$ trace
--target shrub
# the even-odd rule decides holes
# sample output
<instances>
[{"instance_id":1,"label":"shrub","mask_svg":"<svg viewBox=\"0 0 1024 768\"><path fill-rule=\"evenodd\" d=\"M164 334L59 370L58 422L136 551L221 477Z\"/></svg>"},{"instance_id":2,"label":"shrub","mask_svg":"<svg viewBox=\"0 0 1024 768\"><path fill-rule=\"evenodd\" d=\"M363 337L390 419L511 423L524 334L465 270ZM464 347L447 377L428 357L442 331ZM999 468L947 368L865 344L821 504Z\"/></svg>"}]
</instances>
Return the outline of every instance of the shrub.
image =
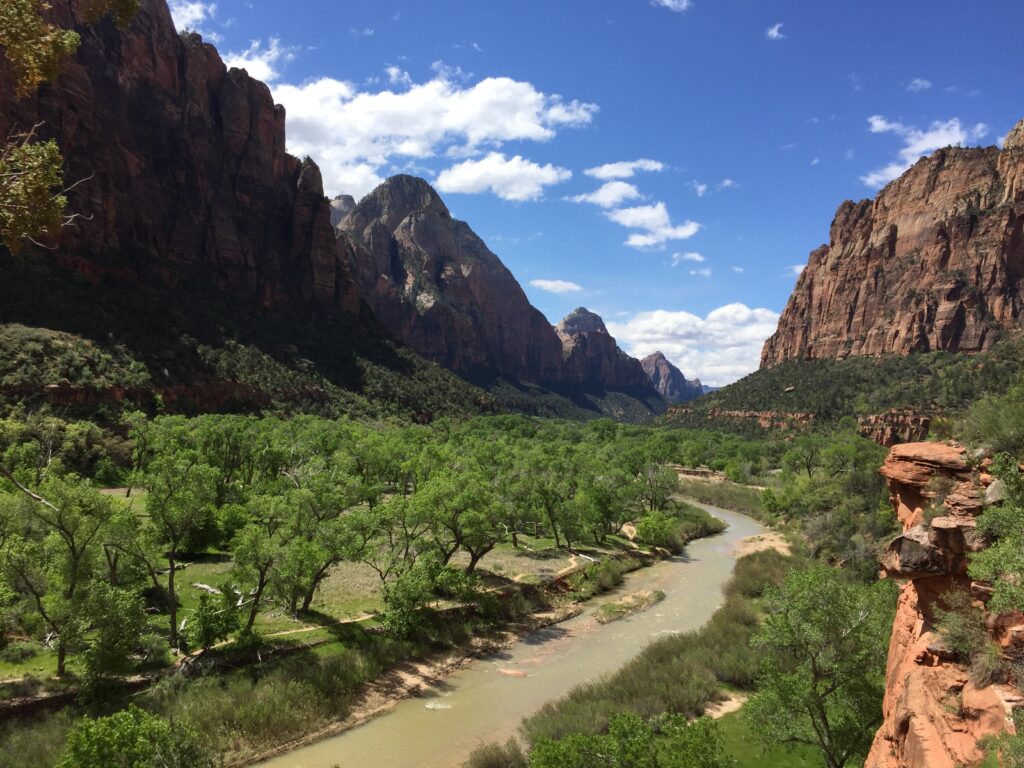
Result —
<instances>
[{"instance_id":1,"label":"shrub","mask_svg":"<svg viewBox=\"0 0 1024 768\"><path fill-rule=\"evenodd\" d=\"M476 748L464 764L464 768L528 768L529 762L521 747L513 737L505 745L491 744L485 744Z\"/></svg>"}]
</instances>

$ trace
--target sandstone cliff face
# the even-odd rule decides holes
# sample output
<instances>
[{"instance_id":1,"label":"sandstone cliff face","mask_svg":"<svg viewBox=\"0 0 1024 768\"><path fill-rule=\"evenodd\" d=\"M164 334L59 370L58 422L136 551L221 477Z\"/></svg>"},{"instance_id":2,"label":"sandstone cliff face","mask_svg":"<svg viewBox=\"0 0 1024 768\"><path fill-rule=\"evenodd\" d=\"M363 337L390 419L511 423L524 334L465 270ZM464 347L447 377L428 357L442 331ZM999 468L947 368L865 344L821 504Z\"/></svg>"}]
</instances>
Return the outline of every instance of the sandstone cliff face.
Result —
<instances>
[{"instance_id":1,"label":"sandstone cliff face","mask_svg":"<svg viewBox=\"0 0 1024 768\"><path fill-rule=\"evenodd\" d=\"M548 322L530 303L515 278L466 223L453 219L437 193L424 180L409 176L393 176L356 205L338 225L339 241L348 243L362 295L391 333L422 355L457 372L493 371L527 381L552 382L563 380L561 343Z\"/></svg>"},{"instance_id":2,"label":"sandstone cliff face","mask_svg":"<svg viewBox=\"0 0 1024 768\"><path fill-rule=\"evenodd\" d=\"M699 379L687 380L681 371L664 357L660 351L652 354L641 360L641 365L656 391L670 403L684 403L704 395L704 389Z\"/></svg>"},{"instance_id":3,"label":"sandstone cliff face","mask_svg":"<svg viewBox=\"0 0 1024 768\"><path fill-rule=\"evenodd\" d=\"M1024 328L1024 152L1024 121L1009 137L1003 150L946 148L920 161L871 200L842 203L831 226L830 243L813 252L780 319L777 332L765 342L761 362L762 368L796 358L822 358L942 350L972 352L988 349L1003 333Z\"/></svg>"},{"instance_id":4,"label":"sandstone cliff face","mask_svg":"<svg viewBox=\"0 0 1024 768\"><path fill-rule=\"evenodd\" d=\"M893 447L882 469L904 533L890 544L882 559L886 576L903 580L889 649L886 692L883 707L884 719L865 764L869 768L948 768L976 764L983 756L977 745L980 738L1012 729L1011 710L1022 703L1020 691L1007 685L975 686L962 666L951 661L933 630L936 606L941 604L942 595L954 587L970 589L975 597L985 598L984 586L972 584L967 575L968 554L985 546L977 532L975 519L984 506L983 485L992 479L972 471L963 457L963 449L932 443L911 443ZM994 641L1005 642L1010 634L1005 626L1020 623L1021 617L1003 617L1004 621L990 620ZM934 479L939 477L949 489L936 516L927 524L924 511L937 503Z\"/></svg>"},{"instance_id":5,"label":"sandstone cliff face","mask_svg":"<svg viewBox=\"0 0 1024 768\"><path fill-rule=\"evenodd\" d=\"M859 434L864 437L884 447L891 447L897 444L922 441L928 436L931 424L931 418L913 413L892 410L885 413L863 416L858 419Z\"/></svg>"},{"instance_id":6,"label":"sandstone cliff face","mask_svg":"<svg viewBox=\"0 0 1024 768\"><path fill-rule=\"evenodd\" d=\"M267 86L237 69L228 70L213 47L176 33L165 0L144 0L130 27L122 33L108 20L85 25L85 0L54 2L53 19L62 26L75 26L82 38L80 50L65 63L61 76L28 98L16 102L9 87L0 88L0 135L41 123L41 138L56 138L65 156L67 183L82 180L69 196L69 209L81 217L64 230L52 256L85 273L175 284L193 281L279 312L351 314L360 306L348 262L336 244L318 167L286 154L284 109L275 106ZM0 62L0 83L9 83L10 74Z\"/></svg>"},{"instance_id":7,"label":"sandstone cliff face","mask_svg":"<svg viewBox=\"0 0 1024 768\"><path fill-rule=\"evenodd\" d=\"M554 329L561 342L563 362L561 380L566 382L583 384L596 383L613 388L646 388L651 386L650 380L639 361L623 352L609 333L601 317L580 306L564 318Z\"/></svg>"}]
</instances>

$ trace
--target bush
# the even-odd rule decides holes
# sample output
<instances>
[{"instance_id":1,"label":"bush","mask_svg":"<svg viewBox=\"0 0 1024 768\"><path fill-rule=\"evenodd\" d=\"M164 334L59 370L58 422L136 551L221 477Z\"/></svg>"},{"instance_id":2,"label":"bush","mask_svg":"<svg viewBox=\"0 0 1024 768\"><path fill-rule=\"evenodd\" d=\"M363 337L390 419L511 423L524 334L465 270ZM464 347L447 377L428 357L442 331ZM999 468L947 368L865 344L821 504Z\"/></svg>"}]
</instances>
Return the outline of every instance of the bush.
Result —
<instances>
[{"instance_id":1,"label":"bush","mask_svg":"<svg viewBox=\"0 0 1024 768\"><path fill-rule=\"evenodd\" d=\"M984 615L983 611L974 605L968 589L961 588L948 591L941 596L946 608L936 607L936 630L949 650L962 662L968 662L984 647L988 639Z\"/></svg>"},{"instance_id":2,"label":"bush","mask_svg":"<svg viewBox=\"0 0 1024 768\"><path fill-rule=\"evenodd\" d=\"M491 744L485 744L476 748L464 764L464 768L528 768L529 762L521 747L513 737L505 745Z\"/></svg>"},{"instance_id":3,"label":"bush","mask_svg":"<svg viewBox=\"0 0 1024 768\"><path fill-rule=\"evenodd\" d=\"M34 657L39 654L39 649L36 644L23 642L24 643L14 643L0 650L0 661L13 664L18 664Z\"/></svg>"},{"instance_id":4,"label":"bush","mask_svg":"<svg viewBox=\"0 0 1024 768\"><path fill-rule=\"evenodd\" d=\"M972 659L969 674L972 682L980 689L996 683L1005 683L1009 678L1007 666L1003 659L1001 648L993 643L986 643L984 647L974 654Z\"/></svg>"}]
</instances>

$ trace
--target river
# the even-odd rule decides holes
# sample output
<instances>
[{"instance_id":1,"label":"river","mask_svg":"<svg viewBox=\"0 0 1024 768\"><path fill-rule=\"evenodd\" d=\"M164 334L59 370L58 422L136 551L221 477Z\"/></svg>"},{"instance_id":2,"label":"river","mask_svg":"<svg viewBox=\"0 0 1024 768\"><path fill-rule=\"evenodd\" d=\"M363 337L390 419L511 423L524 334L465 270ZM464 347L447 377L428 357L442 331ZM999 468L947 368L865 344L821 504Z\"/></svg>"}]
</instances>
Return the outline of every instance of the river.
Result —
<instances>
[{"instance_id":1,"label":"river","mask_svg":"<svg viewBox=\"0 0 1024 768\"><path fill-rule=\"evenodd\" d=\"M660 634L693 630L705 623L723 601L721 590L733 571L735 547L740 540L766 530L747 516L698 504L730 525L723 534L689 543L685 554L626 575L623 586L592 601L581 615L560 624L530 634L506 650L478 660L441 681L419 697L402 701L394 710L351 730L260 764L262 768L457 768L480 742L503 741L515 734L522 719L577 685L617 670ZM641 590L664 590L666 600L626 619L602 625L593 619L594 608L607 600ZM525 673L526 677L503 674L501 670Z\"/></svg>"}]
</instances>

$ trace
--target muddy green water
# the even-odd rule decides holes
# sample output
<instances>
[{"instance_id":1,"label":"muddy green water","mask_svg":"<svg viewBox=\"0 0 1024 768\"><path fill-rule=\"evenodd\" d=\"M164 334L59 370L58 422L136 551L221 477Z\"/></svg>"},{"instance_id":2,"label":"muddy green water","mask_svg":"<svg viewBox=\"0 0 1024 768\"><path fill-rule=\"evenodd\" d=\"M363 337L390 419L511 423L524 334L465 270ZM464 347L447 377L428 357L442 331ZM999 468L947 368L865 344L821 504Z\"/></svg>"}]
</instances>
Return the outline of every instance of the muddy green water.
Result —
<instances>
[{"instance_id":1,"label":"muddy green water","mask_svg":"<svg viewBox=\"0 0 1024 768\"><path fill-rule=\"evenodd\" d=\"M721 589L731 575L734 564L733 550L740 539L763 532L764 528L746 516L700 504L730 525L724 534L690 543L684 555L626 575L623 587L593 601L581 616L527 636L506 651L472 662L417 698L406 699L389 713L356 728L261 764L262 768L457 768L478 743L505 739L515 734L522 719L581 683L615 671L659 635L696 629L706 622L723 601ZM657 589L664 591L667 599L642 612L611 624L599 625L591 615L600 603L631 592ZM527 673L525 678L501 674L501 669Z\"/></svg>"}]
</instances>

